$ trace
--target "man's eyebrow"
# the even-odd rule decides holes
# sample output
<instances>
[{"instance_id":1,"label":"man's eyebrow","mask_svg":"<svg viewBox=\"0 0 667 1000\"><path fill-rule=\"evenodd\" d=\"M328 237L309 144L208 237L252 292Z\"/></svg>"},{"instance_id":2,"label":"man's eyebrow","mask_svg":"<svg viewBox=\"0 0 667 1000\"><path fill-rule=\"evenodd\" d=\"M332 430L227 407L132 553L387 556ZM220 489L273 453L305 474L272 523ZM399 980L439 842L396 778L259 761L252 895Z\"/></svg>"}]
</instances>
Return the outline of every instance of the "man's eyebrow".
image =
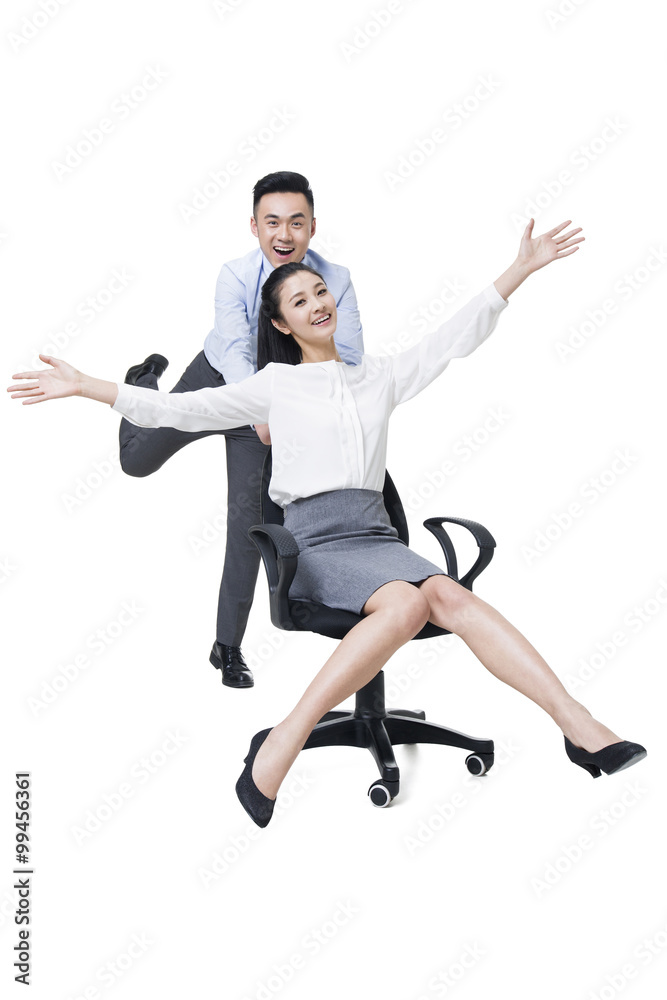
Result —
<instances>
[{"instance_id":1,"label":"man's eyebrow","mask_svg":"<svg viewBox=\"0 0 667 1000\"><path fill-rule=\"evenodd\" d=\"M290 302L294 299L300 296L304 296L306 292L300 291L292 296L288 301ZM321 287L327 287L323 281L319 281L312 287L317 288Z\"/></svg>"},{"instance_id":2,"label":"man's eyebrow","mask_svg":"<svg viewBox=\"0 0 667 1000\"><path fill-rule=\"evenodd\" d=\"M289 216L290 219L301 218L305 218L305 214L302 212L296 212ZM267 213L264 217L264 219L278 219L280 218L277 214L273 213Z\"/></svg>"}]
</instances>

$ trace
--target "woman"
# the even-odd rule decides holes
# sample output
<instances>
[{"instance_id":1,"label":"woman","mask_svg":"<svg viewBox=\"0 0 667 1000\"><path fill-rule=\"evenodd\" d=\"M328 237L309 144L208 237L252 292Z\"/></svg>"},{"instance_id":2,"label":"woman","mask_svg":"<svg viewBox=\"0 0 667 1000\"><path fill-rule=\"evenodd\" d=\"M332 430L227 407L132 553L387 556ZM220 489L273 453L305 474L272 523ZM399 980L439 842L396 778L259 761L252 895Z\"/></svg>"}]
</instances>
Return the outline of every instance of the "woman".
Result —
<instances>
[{"instance_id":1,"label":"woman","mask_svg":"<svg viewBox=\"0 0 667 1000\"><path fill-rule=\"evenodd\" d=\"M76 394L107 403L138 426L172 426L192 431L268 422L275 453L291 445L292 462L274 466L269 493L285 510L285 524L300 544L299 567L289 595L359 612L364 617L339 644L286 719L272 729L255 734L236 789L244 808L260 827L269 823L279 787L318 719L372 680L393 653L429 621L460 636L490 672L543 707L562 730L568 757L595 776L624 769L646 756L644 747L620 739L573 698L530 643L494 609L398 541L382 504L388 417L395 406L417 394L444 370L452 358L470 354L491 332L509 297L532 272L578 250L580 228L562 234L569 221L534 239L529 220L515 261L496 281L420 344L392 358L364 356L358 367L342 364L335 349L336 305L321 276L302 264L286 264L273 271L263 288L260 328L259 371L242 383L173 395L94 379L53 358L41 357L54 367L44 372L20 373L15 379L37 379L36 385L12 385L7 390L26 404Z\"/></svg>"}]
</instances>

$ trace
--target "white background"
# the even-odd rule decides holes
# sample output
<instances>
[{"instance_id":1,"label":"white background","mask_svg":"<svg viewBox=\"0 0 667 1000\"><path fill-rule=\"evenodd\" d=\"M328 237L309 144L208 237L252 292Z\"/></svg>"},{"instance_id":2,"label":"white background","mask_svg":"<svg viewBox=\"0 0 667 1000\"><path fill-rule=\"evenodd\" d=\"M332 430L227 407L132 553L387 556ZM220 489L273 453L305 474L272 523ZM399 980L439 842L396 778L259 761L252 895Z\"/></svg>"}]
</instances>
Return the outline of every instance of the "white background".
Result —
<instances>
[{"instance_id":1,"label":"white background","mask_svg":"<svg viewBox=\"0 0 667 1000\"><path fill-rule=\"evenodd\" d=\"M224 442L217 438L197 442L145 481L125 477L115 464L118 417L99 405L77 399L24 408L6 399L2 564L4 754L0 891L2 980L13 978L13 774L32 771L32 997L338 998L534 998L655 998L667 967L663 832L664 634L667 570L663 525L664 327L661 293L665 260L663 36L655 4L608 2L530 2L274 3L262 0L210 3L11 0L3 5L3 366L6 384L43 348L100 377L122 380L127 367L155 350L170 358L166 389L200 349L212 323L214 283L221 264L253 248L248 226L252 185L267 172L286 168L306 173L314 188L322 253L352 270L370 353L417 341L416 311L426 309L430 328L504 271L517 252L522 218L534 214L538 234L569 218L587 235L579 252L537 273L514 295L491 340L394 417L388 464L410 509L413 543L427 558L439 557L420 520L436 514L472 517L487 525L499 542L496 557L475 588L523 630L596 716L650 752L638 768L596 782L566 760L559 730L537 707L491 677L458 640L405 646L386 669L391 705L426 709L429 718L497 741L497 767L481 782L467 778L462 751L440 747L398 748L403 790L389 810L374 810L365 794L377 770L364 750L326 748L301 755L280 813L260 834L239 806L233 790L251 734L282 719L334 645L320 636L279 634L270 624L262 578L243 647L257 676L253 691L224 689L208 661L224 547ZM182 207L234 158L241 170L187 222ZM113 129L66 171L56 166L105 117ZM127 286L105 302L113 271L125 272ZM442 301L449 281L466 287L455 303ZM281 132L269 131L276 109L291 119ZM81 312L89 295L100 309L91 322ZM491 410L503 412L502 426L485 425ZM412 163L410 176L391 180L401 163ZM259 134L265 144L250 157L248 143ZM577 329L579 347L558 356Z\"/></svg>"}]
</instances>

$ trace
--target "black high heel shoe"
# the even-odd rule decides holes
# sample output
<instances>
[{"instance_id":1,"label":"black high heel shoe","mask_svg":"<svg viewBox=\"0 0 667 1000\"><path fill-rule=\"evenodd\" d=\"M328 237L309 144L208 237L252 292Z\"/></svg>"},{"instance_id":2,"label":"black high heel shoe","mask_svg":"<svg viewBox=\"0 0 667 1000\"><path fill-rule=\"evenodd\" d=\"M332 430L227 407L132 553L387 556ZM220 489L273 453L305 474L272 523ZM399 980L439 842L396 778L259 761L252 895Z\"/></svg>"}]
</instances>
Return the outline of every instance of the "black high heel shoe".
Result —
<instances>
[{"instance_id":1,"label":"black high heel shoe","mask_svg":"<svg viewBox=\"0 0 667 1000\"><path fill-rule=\"evenodd\" d=\"M252 777L252 768L257 753L272 729L266 729L256 734L252 739L249 752L244 761L246 765L236 784L236 793L242 805L248 814L257 825L266 828L272 816L276 800L270 799L259 790Z\"/></svg>"},{"instance_id":2,"label":"black high heel shoe","mask_svg":"<svg viewBox=\"0 0 667 1000\"><path fill-rule=\"evenodd\" d=\"M610 775L631 766L647 756L646 748L638 744L626 741L617 742L592 753L573 745L568 738L564 737L566 753L571 761L585 769L595 778L599 777L602 771Z\"/></svg>"}]
</instances>

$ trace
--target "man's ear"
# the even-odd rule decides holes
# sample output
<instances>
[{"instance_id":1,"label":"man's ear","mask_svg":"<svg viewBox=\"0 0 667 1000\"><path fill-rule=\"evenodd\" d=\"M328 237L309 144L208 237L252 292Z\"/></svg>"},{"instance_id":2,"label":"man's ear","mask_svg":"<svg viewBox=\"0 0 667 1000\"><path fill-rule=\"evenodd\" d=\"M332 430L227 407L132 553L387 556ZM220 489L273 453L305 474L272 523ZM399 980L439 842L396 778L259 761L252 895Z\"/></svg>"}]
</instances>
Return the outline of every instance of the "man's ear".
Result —
<instances>
[{"instance_id":1,"label":"man's ear","mask_svg":"<svg viewBox=\"0 0 667 1000\"><path fill-rule=\"evenodd\" d=\"M291 335L291 331L287 325L283 322L279 321L273 318L271 321L274 327L280 332L286 335Z\"/></svg>"},{"instance_id":2,"label":"man's ear","mask_svg":"<svg viewBox=\"0 0 667 1000\"><path fill-rule=\"evenodd\" d=\"M259 237L258 229L256 221L254 217L255 216L251 216L250 223L251 232L255 237Z\"/></svg>"},{"instance_id":3,"label":"man's ear","mask_svg":"<svg viewBox=\"0 0 667 1000\"><path fill-rule=\"evenodd\" d=\"M315 234L316 230L316 219L317 218L313 217L311 225L310 236L311 239Z\"/></svg>"}]
</instances>

